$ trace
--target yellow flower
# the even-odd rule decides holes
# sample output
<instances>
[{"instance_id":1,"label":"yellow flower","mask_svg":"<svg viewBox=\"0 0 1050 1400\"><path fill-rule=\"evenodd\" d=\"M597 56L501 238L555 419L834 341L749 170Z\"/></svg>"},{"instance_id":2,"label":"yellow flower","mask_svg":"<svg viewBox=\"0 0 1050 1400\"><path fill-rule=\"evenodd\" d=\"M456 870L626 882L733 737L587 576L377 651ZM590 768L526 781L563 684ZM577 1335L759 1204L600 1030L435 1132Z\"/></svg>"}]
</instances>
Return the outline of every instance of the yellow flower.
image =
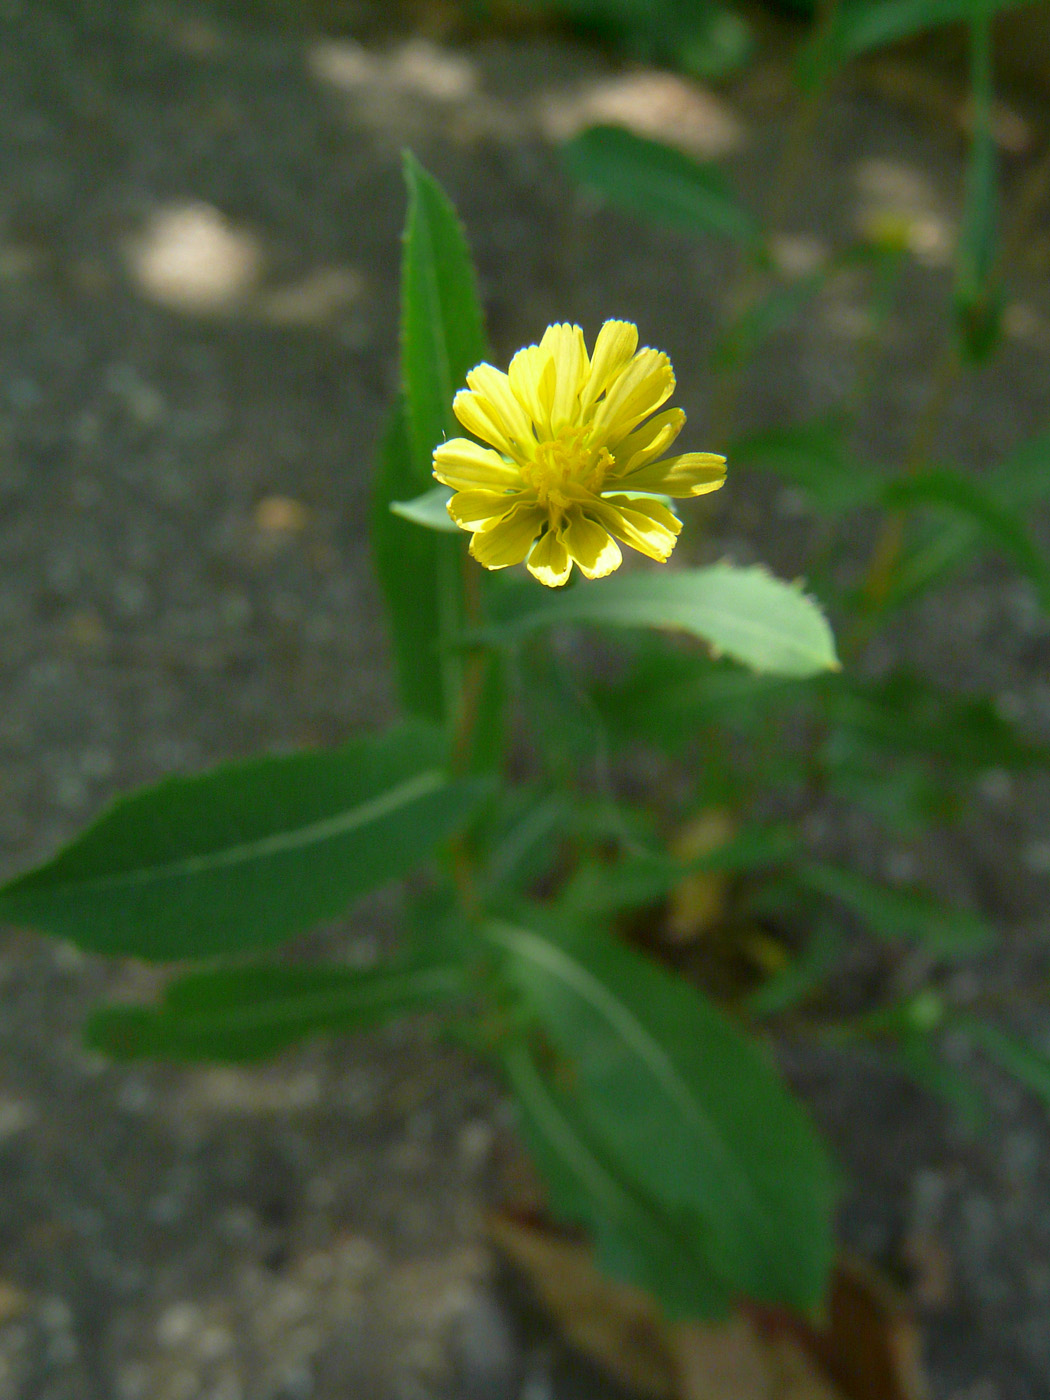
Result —
<instances>
[{"instance_id":1,"label":"yellow flower","mask_svg":"<svg viewBox=\"0 0 1050 1400\"><path fill-rule=\"evenodd\" d=\"M455 491L447 508L457 525L472 533L470 554L488 569L500 569L527 560L529 571L542 583L553 588L567 582L574 562L589 579L607 576L622 562L618 540L656 560L668 559L682 524L654 495L690 497L718 489L725 477L725 458L711 453L690 453L659 459L684 426L685 414L678 408L656 413L672 394L676 379L666 353L638 348L638 328L627 321L606 321L590 357L579 325L550 325L539 344L522 349L512 358L507 375L484 362L466 375L468 388L457 393L452 407L460 423L489 447L463 437L444 442L434 452L433 475Z\"/></svg>"}]
</instances>

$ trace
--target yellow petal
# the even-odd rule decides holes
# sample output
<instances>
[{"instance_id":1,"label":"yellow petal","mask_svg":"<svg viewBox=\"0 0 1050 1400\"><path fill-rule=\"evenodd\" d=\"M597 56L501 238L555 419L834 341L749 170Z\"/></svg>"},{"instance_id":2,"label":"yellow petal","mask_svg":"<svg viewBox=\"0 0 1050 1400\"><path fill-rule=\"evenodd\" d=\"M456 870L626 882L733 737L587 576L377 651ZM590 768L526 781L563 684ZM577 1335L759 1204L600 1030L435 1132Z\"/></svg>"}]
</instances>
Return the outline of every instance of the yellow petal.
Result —
<instances>
[{"instance_id":1,"label":"yellow petal","mask_svg":"<svg viewBox=\"0 0 1050 1400\"><path fill-rule=\"evenodd\" d=\"M589 369L589 361L582 329L578 325L560 324L549 327L542 338L540 348L551 355L555 368L555 382L551 413L551 431L556 434L579 418L579 394Z\"/></svg>"},{"instance_id":2,"label":"yellow petal","mask_svg":"<svg viewBox=\"0 0 1050 1400\"><path fill-rule=\"evenodd\" d=\"M507 515L474 534L470 546L470 552L477 561L489 569L499 569L522 562L548 517L548 513L539 507L519 504Z\"/></svg>"},{"instance_id":3,"label":"yellow petal","mask_svg":"<svg viewBox=\"0 0 1050 1400\"><path fill-rule=\"evenodd\" d=\"M529 570L537 580L549 587L559 587L566 582L571 572L572 564L568 548L560 537L561 532L548 529L535 544L528 559L527 566Z\"/></svg>"},{"instance_id":4,"label":"yellow petal","mask_svg":"<svg viewBox=\"0 0 1050 1400\"><path fill-rule=\"evenodd\" d=\"M534 423L539 437L545 439L551 436L550 424L556 374L554 358L540 346L532 345L518 352L510 362L508 376L512 391Z\"/></svg>"},{"instance_id":5,"label":"yellow petal","mask_svg":"<svg viewBox=\"0 0 1050 1400\"><path fill-rule=\"evenodd\" d=\"M521 478L519 468L503 460L499 453L490 448L485 448L468 439L455 438L441 444L435 449L433 459L433 475L442 483L460 491L480 487L496 490L520 486Z\"/></svg>"},{"instance_id":6,"label":"yellow petal","mask_svg":"<svg viewBox=\"0 0 1050 1400\"><path fill-rule=\"evenodd\" d=\"M716 454L702 453L689 453L648 464L637 471L616 478L616 485L625 489L650 492L677 497L693 497L716 490L724 483L726 473L725 458Z\"/></svg>"},{"instance_id":7,"label":"yellow petal","mask_svg":"<svg viewBox=\"0 0 1050 1400\"><path fill-rule=\"evenodd\" d=\"M597 404L592 431L592 440L600 439L606 447L614 448L636 428L640 422L661 407L674 390L675 377L669 360L665 353L643 348L610 384L606 398Z\"/></svg>"},{"instance_id":8,"label":"yellow petal","mask_svg":"<svg viewBox=\"0 0 1050 1400\"><path fill-rule=\"evenodd\" d=\"M569 553L587 578L605 577L616 569L622 561L622 555L618 546L603 526L578 511L573 511L567 518L562 534Z\"/></svg>"},{"instance_id":9,"label":"yellow petal","mask_svg":"<svg viewBox=\"0 0 1050 1400\"><path fill-rule=\"evenodd\" d=\"M492 419L501 429L508 441L519 446L519 450L525 450L534 440L531 424L527 415L512 391L508 376L492 366L484 363L468 372L466 379L468 386L481 401L481 405Z\"/></svg>"},{"instance_id":10,"label":"yellow petal","mask_svg":"<svg viewBox=\"0 0 1050 1400\"><path fill-rule=\"evenodd\" d=\"M485 490L470 490L457 493L450 500L447 507L450 517L462 528L474 531L486 528L486 522L507 515L522 500L521 496Z\"/></svg>"},{"instance_id":11,"label":"yellow petal","mask_svg":"<svg viewBox=\"0 0 1050 1400\"><path fill-rule=\"evenodd\" d=\"M517 459L523 454L512 444L503 424L498 420L489 401L468 390L461 390L454 396L453 411L462 426L479 438L495 447L502 454Z\"/></svg>"},{"instance_id":12,"label":"yellow petal","mask_svg":"<svg viewBox=\"0 0 1050 1400\"><path fill-rule=\"evenodd\" d=\"M592 508L592 512L611 533L628 545L649 557L662 561L668 558L674 547L682 523L657 501L634 499L620 495L605 497Z\"/></svg>"},{"instance_id":13,"label":"yellow petal","mask_svg":"<svg viewBox=\"0 0 1050 1400\"><path fill-rule=\"evenodd\" d=\"M603 324L597 337L588 376L581 391L581 405L584 410L588 409L606 389L614 375L618 374L631 360L637 348L638 336L637 328L632 322L609 320Z\"/></svg>"},{"instance_id":14,"label":"yellow petal","mask_svg":"<svg viewBox=\"0 0 1050 1400\"><path fill-rule=\"evenodd\" d=\"M675 441L686 421L686 414L679 408L673 408L652 418L636 431L619 443L614 454L616 465L612 474L617 480L654 460Z\"/></svg>"}]
</instances>

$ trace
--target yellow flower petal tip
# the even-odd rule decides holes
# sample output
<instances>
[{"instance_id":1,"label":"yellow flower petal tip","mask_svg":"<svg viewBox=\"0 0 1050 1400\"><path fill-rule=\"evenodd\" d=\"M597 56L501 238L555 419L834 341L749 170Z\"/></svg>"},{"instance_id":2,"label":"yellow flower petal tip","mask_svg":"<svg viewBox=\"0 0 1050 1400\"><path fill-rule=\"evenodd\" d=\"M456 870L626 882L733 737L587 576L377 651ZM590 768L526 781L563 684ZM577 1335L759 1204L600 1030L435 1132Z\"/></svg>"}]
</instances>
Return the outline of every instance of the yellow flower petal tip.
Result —
<instances>
[{"instance_id":1,"label":"yellow flower petal tip","mask_svg":"<svg viewBox=\"0 0 1050 1400\"><path fill-rule=\"evenodd\" d=\"M581 327L565 324L549 326L539 344L524 348L512 358L507 374L485 363L472 369L452 405L457 419L476 440L455 437L434 449L434 477L454 490L448 509L453 521L471 533L470 554L487 569L501 569L524 561L535 578L548 587L562 587L576 565L587 578L605 577L623 561L617 540L660 562L669 558L682 524L655 496L693 497L720 488L725 478L725 458L708 452L661 456L677 438L686 420L682 409L662 409L675 387L674 371L665 353L638 346L638 328L628 321L605 321L589 354Z\"/></svg>"}]
</instances>

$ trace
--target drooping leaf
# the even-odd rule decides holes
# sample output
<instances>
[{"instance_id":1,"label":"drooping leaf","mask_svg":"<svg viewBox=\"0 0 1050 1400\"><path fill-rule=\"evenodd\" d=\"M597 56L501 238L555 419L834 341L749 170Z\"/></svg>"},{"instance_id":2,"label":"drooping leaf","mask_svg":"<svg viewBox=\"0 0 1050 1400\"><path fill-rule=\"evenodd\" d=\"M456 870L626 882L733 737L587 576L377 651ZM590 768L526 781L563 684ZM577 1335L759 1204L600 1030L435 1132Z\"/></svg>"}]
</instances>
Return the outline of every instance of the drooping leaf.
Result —
<instances>
[{"instance_id":1,"label":"drooping leaf","mask_svg":"<svg viewBox=\"0 0 1050 1400\"><path fill-rule=\"evenodd\" d=\"M822 862L803 862L791 869L790 878L803 887L843 904L864 920L877 936L893 940L904 938L918 940L932 952L944 957L968 956L988 949L995 941L995 931L974 911L947 906L922 889L892 887L880 884L852 870Z\"/></svg>"},{"instance_id":2,"label":"drooping leaf","mask_svg":"<svg viewBox=\"0 0 1050 1400\"><path fill-rule=\"evenodd\" d=\"M412 523L437 532L461 535L460 527L448 516L447 505L453 493L448 488L440 485L409 500L394 500L389 507L393 514Z\"/></svg>"},{"instance_id":3,"label":"drooping leaf","mask_svg":"<svg viewBox=\"0 0 1050 1400\"><path fill-rule=\"evenodd\" d=\"M91 951L153 959L190 958L239 953L272 946L322 920L337 917L362 893L409 874L469 818L488 789L482 781L450 781L444 766L444 746L439 734L421 726L405 726L377 738L357 739L334 751L265 757L227 765L202 775L172 778L118 800L101 818L50 860L0 889L0 918L55 934Z\"/></svg>"},{"instance_id":4,"label":"drooping leaf","mask_svg":"<svg viewBox=\"0 0 1050 1400\"><path fill-rule=\"evenodd\" d=\"M484 935L498 956L502 977L517 991L564 1065L583 1128L620 1179L671 1215L697 1220L703 1231L696 1237L709 1272L736 1293L804 1309L816 1306L822 1294L832 1253L831 1213L834 1190L824 1152L803 1111L782 1085L764 1055L694 989L624 945L593 929L580 930L531 910L524 918L486 925Z\"/></svg>"},{"instance_id":5,"label":"drooping leaf","mask_svg":"<svg viewBox=\"0 0 1050 1400\"><path fill-rule=\"evenodd\" d=\"M677 629L701 638L718 652L764 673L789 677L806 677L838 666L833 637L822 611L798 586L782 583L760 567L738 568L724 563L707 568L624 575L541 597L531 589L518 613L485 629L484 638L497 642L509 641L538 628L568 623Z\"/></svg>"},{"instance_id":6,"label":"drooping leaf","mask_svg":"<svg viewBox=\"0 0 1050 1400\"><path fill-rule=\"evenodd\" d=\"M722 1317L728 1311L731 1295L725 1281L711 1271L707 1231L701 1218L683 1209L667 1210L640 1190L636 1182L621 1173L616 1160L593 1135L578 1094L542 1068L535 1053L521 1039L504 1046L499 1061L514 1096L524 1139L546 1183L553 1215L567 1223L587 1226L593 1234L599 1262L609 1275L652 1292L671 1317Z\"/></svg>"},{"instance_id":7,"label":"drooping leaf","mask_svg":"<svg viewBox=\"0 0 1050 1400\"><path fill-rule=\"evenodd\" d=\"M639 136L616 126L597 126L566 142L560 153L571 176L596 190L612 204L655 221L697 235L710 234L728 239L756 252L762 245L761 231L752 213L735 198L722 171L712 164L700 164L675 148Z\"/></svg>"},{"instance_id":8,"label":"drooping leaf","mask_svg":"<svg viewBox=\"0 0 1050 1400\"><path fill-rule=\"evenodd\" d=\"M273 962L189 973L169 986L159 1007L109 1006L93 1013L86 1032L90 1046L121 1060L150 1058L184 1062L218 1061L235 1062L263 1059L317 1034L362 1030L398 1017L465 999L468 991L462 966L447 964L424 966L392 966L362 970L339 964L297 966Z\"/></svg>"},{"instance_id":9,"label":"drooping leaf","mask_svg":"<svg viewBox=\"0 0 1050 1400\"><path fill-rule=\"evenodd\" d=\"M405 176L409 197L402 271L401 369L408 433L417 493L432 486L432 454L437 443L459 431L452 410L453 395L465 385L465 373L484 359L486 350L483 321L469 249L455 210L440 186L409 153L405 154Z\"/></svg>"}]
</instances>

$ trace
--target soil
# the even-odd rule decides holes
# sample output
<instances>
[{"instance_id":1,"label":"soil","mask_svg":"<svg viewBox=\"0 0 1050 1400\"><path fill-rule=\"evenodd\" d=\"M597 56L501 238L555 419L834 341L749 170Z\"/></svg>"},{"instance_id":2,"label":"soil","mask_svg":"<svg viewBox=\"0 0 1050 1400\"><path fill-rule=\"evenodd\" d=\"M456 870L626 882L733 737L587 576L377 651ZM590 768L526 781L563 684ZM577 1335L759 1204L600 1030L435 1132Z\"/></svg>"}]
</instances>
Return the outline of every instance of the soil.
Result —
<instances>
[{"instance_id":1,"label":"soil","mask_svg":"<svg viewBox=\"0 0 1050 1400\"><path fill-rule=\"evenodd\" d=\"M0 838L4 874L42 858L127 787L237 755L335 741L382 724L395 712L366 537L370 458L395 379L402 147L409 144L457 201L476 253L498 363L554 320L629 316L673 358L692 430L702 432L707 387L698 368L732 269L726 251L612 212L567 183L554 144L585 120L634 120L726 164L749 197L767 193L787 109L786 56L775 43L726 91L708 91L550 34L447 36L405 31L401 11L341 4L338 23L312 29L275 4L0 2L0 553ZM535 1400L618 1395L519 1305L488 1250L483 1222L514 1164L513 1117L486 1071L419 1024L309 1048L258 1070L117 1068L83 1051L79 1026L100 997L147 997L155 975L8 930L0 944L0 1400ZM1050 1395L1050 1127L1030 1096L982 1066L993 1118L983 1136L886 1069L793 1048L784 1064L824 1124L848 1175L843 1238L905 1279L922 1318L934 1400L1033 1400ZM953 76L874 63L826 108L805 200L785 219L780 254L797 265L880 209L906 213L916 253L861 431L873 455L895 452L912 422L940 336L966 148ZM983 907L1003 929L1003 951L987 966L955 975L984 991L1046 978L1050 799L1041 785L989 774L973 821L916 849L873 846L863 825L834 833L875 871L923 875ZM1050 633L1026 585L991 564L922 609L886 645L954 685L987 687L1036 734L1050 735ZM1002 355L958 396L940 445L946 459L978 468L1045 425L1050 314L1045 226L1028 244ZM845 276L769 352L745 388L743 415L754 426L812 414L835 400L863 325L857 284ZM796 498L740 471L718 500L693 557L760 558L793 577L807 536ZM314 940L325 952L368 964L391 939L396 905L384 895ZM1012 97L1002 160L1011 183L1026 145L1046 137L1045 103L1034 87ZM1050 1025L1034 1012L1026 1027L1050 1051Z\"/></svg>"}]
</instances>

